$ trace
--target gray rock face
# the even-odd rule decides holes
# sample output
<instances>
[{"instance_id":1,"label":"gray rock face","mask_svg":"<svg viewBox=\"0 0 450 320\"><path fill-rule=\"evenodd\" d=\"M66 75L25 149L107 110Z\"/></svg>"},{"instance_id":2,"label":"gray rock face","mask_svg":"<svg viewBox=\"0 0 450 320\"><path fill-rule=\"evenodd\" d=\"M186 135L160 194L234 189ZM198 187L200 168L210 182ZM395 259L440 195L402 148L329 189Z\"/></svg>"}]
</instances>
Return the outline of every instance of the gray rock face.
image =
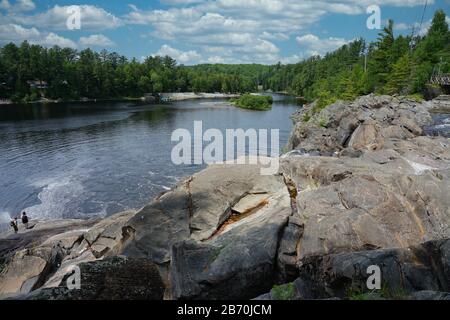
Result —
<instances>
[{"instance_id":1,"label":"gray rock face","mask_svg":"<svg viewBox=\"0 0 450 320\"><path fill-rule=\"evenodd\" d=\"M299 268L299 277L291 283L273 288L269 293L259 296L256 300L296 300L337 298L342 299L397 299L408 300L412 299L429 300L449 300L450 273L448 271L450 264L448 257L450 245L450 240L433 241L405 249L384 249L314 256L302 259ZM368 289L367 284L372 273L368 268L374 266L380 267L381 289Z\"/></svg>"},{"instance_id":2,"label":"gray rock face","mask_svg":"<svg viewBox=\"0 0 450 320\"><path fill-rule=\"evenodd\" d=\"M9 236L5 239L0 239L0 243L4 249L5 268L0 274L0 296L7 296L19 293L27 293L42 287L58 287L70 267L75 266L83 262L93 261L117 254L125 240L129 238L131 230L123 226L135 212L124 212L110 217L101 221L95 220L84 221L80 220L70 220L46 222L39 222L31 229L17 235ZM13 247L10 243L14 243Z\"/></svg>"},{"instance_id":3,"label":"gray rock face","mask_svg":"<svg viewBox=\"0 0 450 320\"><path fill-rule=\"evenodd\" d=\"M298 185L302 187L297 197L298 212L304 225L302 240L298 250L299 259L311 255L376 248L405 247L431 240L450 237L450 222L449 201L445 190L450 190L449 180L450 174L448 169L425 170L422 174L416 174L417 169L402 159L392 160L385 164L381 164L362 159L338 158L312 158L285 159L280 169Z\"/></svg>"},{"instance_id":4,"label":"gray rock face","mask_svg":"<svg viewBox=\"0 0 450 320\"><path fill-rule=\"evenodd\" d=\"M278 240L285 224L290 211L286 209L279 212L269 211L257 218L249 225L245 224L235 227L221 236L207 243L199 243L191 241L179 243L173 247L171 277L172 281L173 299L248 299L271 288L275 282L275 275Z\"/></svg>"},{"instance_id":5,"label":"gray rock face","mask_svg":"<svg viewBox=\"0 0 450 320\"><path fill-rule=\"evenodd\" d=\"M69 290L64 281L57 287L39 289L29 294L16 296L14 299L30 300L162 300L164 292L164 286L156 266L146 259L131 259L123 257L113 257L102 260L82 263L79 265L81 278L80 289L75 289Z\"/></svg>"},{"instance_id":6,"label":"gray rock face","mask_svg":"<svg viewBox=\"0 0 450 320\"><path fill-rule=\"evenodd\" d=\"M432 123L432 119L428 111L434 104L420 103L411 100L394 98L389 96L380 96L371 95L362 97L351 103L336 102L312 117L308 122L303 122L303 114L309 112L309 106L295 116L296 122L288 144L289 149L303 149L307 151L326 151L331 152L340 151L348 147L358 150L374 150L382 148L384 141L389 138L406 139L422 134L422 126ZM326 126L318 125L326 121Z\"/></svg>"},{"instance_id":7,"label":"gray rock face","mask_svg":"<svg viewBox=\"0 0 450 320\"><path fill-rule=\"evenodd\" d=\"M177 299L202 299L250 298L262 288L267 288L274 284L278 241L282 230L292 212L290 196L282 176L261 176L259 165L215 165L189 179L139 212L128 224L135 230L134 237L124 249L123 254L133 257L145 257L160 265L171 262L167 281L172 287L170 294Z\"/></svg>"},{"instance_id":8,"label":"gray rock face","mask_svg":"<svg viewBox=\"0 0 450 320\"><path fill-rule=\"evenodd\" d=\"M176 299L216 299L256 297L275 284L292 281L300 275L303 261L312 257L372 250L417 246L424 242L450 237L450 203L446 194L450 187L450 145L448 139L423 137L422 126L431 122L429 111L433 103L421 103L384 96L379 97L371 95L350 103L339 102L325 109L307 123L297 123L290 141L291 146L300 149L281 159L280 172L282 176L260 177L258 167L234 166L213 166L187 180L140 212L130 221L130 226L137 231L123 252L127 255L148 258L167 268L167 283L171 286L170 297ZM311 298L314 294L304 290L319 285L312 280L303 279L296 281L296 297ZM321 119L329 119L325 127L318 124ZM436 285L422 289L437 290L441 288ZM239 221L233 221L234 216L241 217Z\"/></svg>"},{"instance_id":9,"label":"gray rock face","mask_svg":"<svg viewBox=\"0 0 450 320\"><path fill-rule=\"evenodd\" d=\"M149 286L158 290L139 296L139 283L120 275L116 281L133 288L127 297L162 297L161 288L166 299L307 299L348 298L349 291L367 297L363 287L367 278L365 271L368 265L380 264L386 291L368 298L394 298L400 294L412 299L444 299L448 297L450 273L449 248L450 228L450 139L423 136L423 127L431 122L430 110L436 107L435 101L419 103L407 99L369 95L352 103L336 102L304 123L302 110L293 117L297 121L289 142L292 151L282 157L278 175L262 176L259 165L214 165L184 181L136 213L121 213L80 232L76 229L64 230L63 234L54 233L41 241L14 249L14 256L0 276L0 293L30 293L33 298L116 298L120 290L114 279L108 279L108 286L115 288L111 296L99 294L96 288L101 287L103 282L95 275L97 266L104 268L107 275L113 275L113 268L124 274L135 268L150 275ZM79 296L65 292L61 286L71 265L85 266L94 288ZM123 254L131 262L102 265L98 260Z\"/></svg>"},{"instance_id":10,"label":"gray rock face","mask_svg":"<svg viewBox=\"0 0 450 320\"><path fill-rule=\"evenodd\" d=\"M448 292L450 284L450 274L448 270L450 263L448 257L450 245L450 240L428 242L422 245L411 247L407 249L388 249L358 252L335 254L305 258L299 270L301 280L315 283L316 287L313 295L317 298L335 297L346 298L352 298L352 292L360 294L369 293L366 282L369 276L367 270L369 266L380 266L381 273L382 288L378 294L383 298L408 299L418 291L433 291Z\"/></svg>"}]
</instances>

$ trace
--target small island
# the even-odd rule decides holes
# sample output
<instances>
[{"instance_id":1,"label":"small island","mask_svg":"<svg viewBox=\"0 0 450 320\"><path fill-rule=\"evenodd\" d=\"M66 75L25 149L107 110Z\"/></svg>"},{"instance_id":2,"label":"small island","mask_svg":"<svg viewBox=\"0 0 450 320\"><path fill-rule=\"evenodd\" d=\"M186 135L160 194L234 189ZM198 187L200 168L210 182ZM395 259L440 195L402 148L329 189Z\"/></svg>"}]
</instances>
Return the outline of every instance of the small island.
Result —
<instances>
[{"instance_id":1,"label":"small island","mask_svg":"<svg viewBox=\"0 0 450 320\"><path fill-rule=\"evenodd\" d=\"M231 102L237 107L251 110L266 111L271 109L272 108L273 100L272 96L266 96L258 95L246 94L241 96L241 97L236 99L232 99Z\"/></svg>"}]
</instances>

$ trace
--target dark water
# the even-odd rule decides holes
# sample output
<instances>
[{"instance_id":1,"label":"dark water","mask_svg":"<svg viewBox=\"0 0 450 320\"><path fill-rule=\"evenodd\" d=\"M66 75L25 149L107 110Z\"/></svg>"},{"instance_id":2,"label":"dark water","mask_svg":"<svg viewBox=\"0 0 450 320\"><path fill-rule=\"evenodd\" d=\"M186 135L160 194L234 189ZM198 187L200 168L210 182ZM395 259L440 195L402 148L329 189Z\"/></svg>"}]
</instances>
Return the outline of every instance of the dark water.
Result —
<instances>
[{"instance_id":1,"label":"dark water","mask_svg":"<svg viewBox=\"0 0 450 320\"><path fill-rule=\"evenodd\" d=\"M209 128L227 129L252 128L280 129L280 146L286 144L292 125L289 117L298 107L293 101L281 96L275 96L275 102L272 110L267 112L247 111L230 106L225 100L195 100L160 106L125 103L98 103L92 104L80 103L49 105L0 106L0 220L4 221L25 209L32 218L83 218L95 216L104 216L127 209L141 207L157 195L173 186L179 179L200 170L203 166L187 165L177 166L171 163L171 150L176 143L171 142L171 134L175 129L184 128L192 131L194 121L201 120L205 131Z\"/></svg>"}]
</instances>

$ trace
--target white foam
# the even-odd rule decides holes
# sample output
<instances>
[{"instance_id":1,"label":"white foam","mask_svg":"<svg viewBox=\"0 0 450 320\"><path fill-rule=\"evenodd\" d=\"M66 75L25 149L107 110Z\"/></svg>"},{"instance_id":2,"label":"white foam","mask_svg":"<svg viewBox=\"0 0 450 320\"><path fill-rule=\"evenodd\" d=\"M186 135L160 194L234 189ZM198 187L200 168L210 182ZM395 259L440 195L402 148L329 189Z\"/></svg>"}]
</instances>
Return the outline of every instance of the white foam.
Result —
<instances>
[{"instance_id":1,"label":"white foam","mask_svg":"<svg viewBox=\"0 0 450 320\"><path fill-rule=\"evenodd\" d=\"M7 212L0 212L0 224L5 223L9 223L10 221L10 214Z\"/></svg>"},{"instance_id":2,"label":"white foam","mask_svg":"<svg viewBox=\"0 0 450 320\"><path fill-rule=\"evenodd\" d=\"M25 209L29 216L40 219L49 219L62 218L65 213L67 213L68 205L72 200L78 198L83 193L84 189L80 181L78 181L70 177L56 177L52 178L48 178L31 184L36 187L43 189L37 196L41 203Z\"/></svg>"},{"instance_id":3,"label":"white foam","mask_svg":"<svg viewBox=\"0 0 450 320\"><path fill-rule=\"evenodd\" d=\"M7 212L0 212L0 234L8 231L10 228L9 224L10 220L10 214Z\"/></svg>"}]
</instances>

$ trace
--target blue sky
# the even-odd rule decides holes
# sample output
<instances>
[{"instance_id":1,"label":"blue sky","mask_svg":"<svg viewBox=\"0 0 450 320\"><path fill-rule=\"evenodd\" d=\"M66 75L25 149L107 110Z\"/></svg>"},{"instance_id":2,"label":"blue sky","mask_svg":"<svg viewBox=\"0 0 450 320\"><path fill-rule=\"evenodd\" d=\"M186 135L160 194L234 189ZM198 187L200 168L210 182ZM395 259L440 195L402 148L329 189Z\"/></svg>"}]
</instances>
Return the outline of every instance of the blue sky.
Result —
<instances>
[{"instance_id":1,"label":"blue sky","mask_svg":"<svg viewBox=\"0 0 450 320\"><path fill-rule=\"evenodd\" d=\"M88 47L98 50L105 48L110 51L116 51L129 57L141 58L151 55L170 55L179 62L187 65L201 63L256 63L273 64L279 62L292 63L316 54L322 54L333 50L351 40L360 37L370 40L376 39L379 30L370 30L365 26L369 15L365 10L371 5L380 5L382 22L392 19L396 22L396 34L409 34L413 25L418 25L426 0L217 0L110 0L106 1L96 0L75 1L63 0L0 0L0 43L28 41L46 46L60 45L81 49ZM450 0L429 0L422 27L418 32L425 33L435 11L440 7L450 16ZM81 30L68 30L66 22L70 14L66 8L73 5L80 6Z\"/></svg>"}]
</instances>

